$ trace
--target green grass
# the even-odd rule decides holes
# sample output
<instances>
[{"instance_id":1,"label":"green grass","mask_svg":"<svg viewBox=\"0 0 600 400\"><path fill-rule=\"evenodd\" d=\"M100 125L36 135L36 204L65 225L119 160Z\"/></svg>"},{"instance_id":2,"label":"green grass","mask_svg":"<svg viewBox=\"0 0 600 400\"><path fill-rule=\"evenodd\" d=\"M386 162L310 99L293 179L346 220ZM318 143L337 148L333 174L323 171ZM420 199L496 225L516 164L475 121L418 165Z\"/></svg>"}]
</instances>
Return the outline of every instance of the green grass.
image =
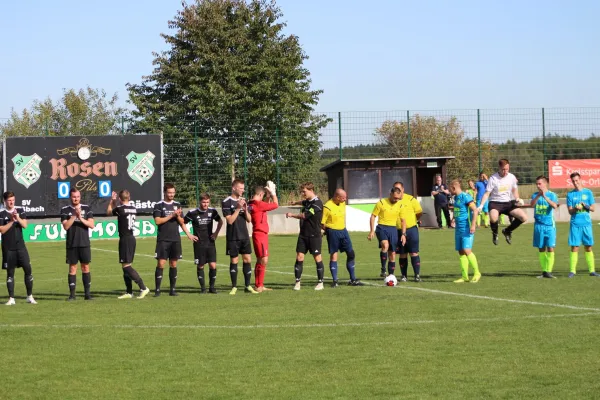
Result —
<instances>
[{"instance_id":1,"label":"green grass","mask_svg":"<svg viewBox=\"0 0 600 400\"><path fill-rule=\"evenodd\" d=\"M580 257L579 276L566 280L568 253L566 224L560 224L556 264L557 280L536 279L539 270L536 250L531 247L532 225L523 226L514 235L514 245L492 246L489 229L477 232L474 249L484 276L478 284L452 284L460 274L451 231L425 230L421 231L422 283L390 288L380 286L377 243L366 241L366 233L353 234L359 278L371 284L365 287L345 287L314 292L314 263L306 261L303 291L292 292L295 236L271 236L271 261L265 282L276 290L258 295L227 295L228 269L221 266L216 282L221 290L218 296L198 294L190 242L184 241L184 260L180 263L178 284L181 296L117 301L123 285L116 253L117 241L93 241L92 278L96 301L68 303L64 243L29 244L35 279L34 291L39 305L25 304L21 270L17 271L17 306L0 308L1 351L3 362L1 399L109 399L240 398L589 398L598 396L597 374L600 364L596 345L600 314L600 279L587 276L584 257ZM154 285L154 240L139 240L135 266L152 289ZM218 239L219 263L226 264L222 239ZM348 279L341 262L341 279Z\"/></svg>"}]
</instances>

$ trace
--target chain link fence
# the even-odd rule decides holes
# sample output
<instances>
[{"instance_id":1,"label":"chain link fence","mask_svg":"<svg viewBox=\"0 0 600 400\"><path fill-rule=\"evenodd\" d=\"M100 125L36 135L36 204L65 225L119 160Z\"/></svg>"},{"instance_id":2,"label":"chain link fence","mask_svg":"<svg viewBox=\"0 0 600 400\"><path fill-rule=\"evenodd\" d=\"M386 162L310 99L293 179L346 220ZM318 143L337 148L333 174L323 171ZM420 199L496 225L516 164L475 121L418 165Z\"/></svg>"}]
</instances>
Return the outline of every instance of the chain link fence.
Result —
<instances>
[{"instance_id":1,"label":"chain link fence","mask_svg":"<svg viewBox=\"0 0 600 400\"><path fill-rule=\"evenodd\" d=\"M327 125L311 136L302 126L289 123L278 126L261 126L243 127L243 117L233 125L229 121L211 122L187 118L142 124L124 118L116 122L113 131L123 135L163 134L165 181L177 184L178 199L188 206L197 206L200 193L209 192L215 200L223 198L230 193L230 183L233 178L241 178L247 182L248 191L255 185L264 185L268 178L277 184L283 201L296 199L298 183L312 180L317 186L318 193L326 194L325 174L318 172L320 168L337 159L452 156L457 158L448 164L448 178L476 179L480 170L490 174L494 172L499 158L507 158L522 187L533 190L536 175L547 174L548 160L600 158L600 108L541 108L535 109L411 110L403 110L386 112L344 112L320 113L328 118ZM43 125L32 131L38 136L52 135L51 129ZM9 120L0 120L3 127ZM94 133L100 135L107 134L99 131Z\"/></svg>"}]
</instances>

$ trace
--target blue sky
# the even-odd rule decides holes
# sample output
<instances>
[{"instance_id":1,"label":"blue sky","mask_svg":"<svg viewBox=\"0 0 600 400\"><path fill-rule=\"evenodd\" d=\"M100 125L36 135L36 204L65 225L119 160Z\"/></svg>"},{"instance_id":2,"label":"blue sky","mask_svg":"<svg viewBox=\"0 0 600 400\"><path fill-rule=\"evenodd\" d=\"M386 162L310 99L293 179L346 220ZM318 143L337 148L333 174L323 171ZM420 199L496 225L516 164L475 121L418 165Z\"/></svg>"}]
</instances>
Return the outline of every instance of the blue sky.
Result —
<instances>
[{"instance_id":1,"label":"blue sky","mask_svg":"<svg viewBox=\"0 0 600 400\"><path fill-rule=\"evenodd\" d=\"M313 88L325 90L317 110L322 111L349 111L437 109L600 106L600 54L598 50L600 2L583 0L569 3L561 1L398 1L279 0L289 31L297 35L310 59L305 63L312 75ZM19 110L30 106L35 99L59 98L63 88L81 88L88 85L118 94L124 105L127 97L126 82L136 83L152 69L152 52L164 49L165 45L159 34L167 31L167 22L180 7L180 0L107 0L100 2L57 0L50 2L24 0L3 3L0 18L0 52L3 61L0 65L0 118L8 117L12 108Z\"/></svg>"}]
</instances>

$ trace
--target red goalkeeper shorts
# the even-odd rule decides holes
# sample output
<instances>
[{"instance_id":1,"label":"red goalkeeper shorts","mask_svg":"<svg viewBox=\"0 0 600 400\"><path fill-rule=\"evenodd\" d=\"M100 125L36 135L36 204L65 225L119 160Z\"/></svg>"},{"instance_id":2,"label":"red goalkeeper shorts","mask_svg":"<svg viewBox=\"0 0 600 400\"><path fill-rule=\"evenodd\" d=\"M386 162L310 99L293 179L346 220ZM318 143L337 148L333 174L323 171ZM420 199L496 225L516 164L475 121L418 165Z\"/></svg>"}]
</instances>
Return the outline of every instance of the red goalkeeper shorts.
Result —
<instances>
[{"instance_id":1,"label":"red goalkeeper shorts","mask_svg":"<svg viewBox=\"0 0 600 400\"><path fill-rule=\"evenodd\" d=\"M261 232L253 232L252 237L253 245L255 254L257 258L268 257L268 234Z\"/></svg>"}]
</instances>

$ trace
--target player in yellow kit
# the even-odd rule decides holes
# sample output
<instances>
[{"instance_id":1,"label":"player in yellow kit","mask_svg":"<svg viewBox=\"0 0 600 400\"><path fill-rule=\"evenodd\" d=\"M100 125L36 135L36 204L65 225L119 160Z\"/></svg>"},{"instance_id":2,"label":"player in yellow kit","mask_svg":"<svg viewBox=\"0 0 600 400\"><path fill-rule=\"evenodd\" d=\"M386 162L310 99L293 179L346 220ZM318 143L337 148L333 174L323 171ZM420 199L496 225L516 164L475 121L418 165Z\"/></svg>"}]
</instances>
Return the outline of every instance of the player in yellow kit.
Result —
<instances>
[{"instance_id":1,"label":"player in yellow kit","mask_svg":"<svg viewBox=\"0 0 600 400\"><path fill-rule=\"evenodd\" d=\"M342 188L337 188L332 198L324 204L322 222L322 227L326 234L330 256L330 269L332 276L333 282L331 286L333 288L338 287L338 270L337 266L338 262L338 252L346 252L347 258L346 265L350 278L348 285L355 286L363 286L362 282L356 279L355 272L355 255L350 237L346 228L345 220L346 214L346 193Z\"/></svg>"},{"instance_id":2,"label":"player in yellow kit","mask_svg":"<svg viewBox=\"0 0 600 400\"><path fill-rule=\"evenodd\" d=\"M400 202L404 210L403 214L405 219L406 244L402 246L399 241L395 252L400 256L399 264L400 262L401 275L400 282L407 282L408 260L408 255L410 255L412 265L414 273L414 282L421 282L420 273L419 237L418 221L422 215L423 211L419 201L414 197L408 194L404 193L404 186L402 182L395 182L393 187L401 190L401 197ZM400 235L403 228L400 217L397 222L397 228Z\"/></svg>"},{"instance_id":3,"label":"player in yellow kit","mask_svg":"<svg viewBox=\"0 0 600 400\"><path fill-rule=\"evenodd\" d=\"M406 222L403 215L404 209L399 201L402 196L401 190L393 187L388 198L381 199L376 203L370 219L370 232L367 240L371 240L376 234L378 239L380 250L381 272L380 277L386 277L386 272L385 268L387 262L388 274L394 274L395 266L395 250L398 243L398 237L397 222L400 217L401 221L401 235L400 240L403 246L406 242ZM379 221L375 230L375 221L376 217Z\"/></svg>"}]
</instances>

